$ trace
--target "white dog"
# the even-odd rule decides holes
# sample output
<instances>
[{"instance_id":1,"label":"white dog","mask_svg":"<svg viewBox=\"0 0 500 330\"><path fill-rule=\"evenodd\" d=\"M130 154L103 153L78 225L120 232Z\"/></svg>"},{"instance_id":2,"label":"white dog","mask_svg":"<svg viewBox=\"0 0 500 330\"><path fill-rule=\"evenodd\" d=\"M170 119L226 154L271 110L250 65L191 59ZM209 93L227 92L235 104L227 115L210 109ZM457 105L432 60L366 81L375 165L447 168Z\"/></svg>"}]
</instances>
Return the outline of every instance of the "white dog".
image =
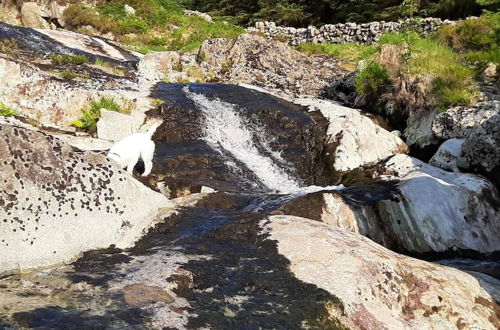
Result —
<instances>
[{"instance_id":1,"label":"white dog","mask_svg":"<svg viewBox=\"0 0 500 330\"><path fill-rule=\"evenodd\" d=\"M150 174L152 167L152 160L154 155L155 147L152 137L158 126L158 124L154 124L146 133L137 133L130 135L115 143L110 149L107 156L118 163L122 168L126 168L128 173L133 174L133 170L139 159L142 159L145 168L142 176L147 176Z\"/></svg>"}]
</instances>

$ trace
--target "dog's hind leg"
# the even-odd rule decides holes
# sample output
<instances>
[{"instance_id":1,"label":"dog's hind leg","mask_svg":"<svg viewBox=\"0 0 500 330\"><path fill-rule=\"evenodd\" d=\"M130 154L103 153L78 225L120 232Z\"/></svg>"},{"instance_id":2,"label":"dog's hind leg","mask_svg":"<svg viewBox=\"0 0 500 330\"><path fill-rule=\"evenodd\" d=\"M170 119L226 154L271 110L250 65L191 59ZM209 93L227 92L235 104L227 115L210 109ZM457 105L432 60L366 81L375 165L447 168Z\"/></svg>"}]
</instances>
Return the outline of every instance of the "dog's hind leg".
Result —
<instances>
[{"instance_id":1,"label":"dog's hind leg","mask_svg":"<svg viewBox=\"0 0 500 330\"><path fill-rule=\"evenodd\" d=\"M132 175L133 175L133 171L135 166L135 163L129 163L127 166L127 172Z\"/></svg>"},{"instance_id":2,"label":"dog's hind leg","mask_svg":"<svg viewBox=\"0 0 500 330\"><path fill-rule=\"evenodd\" d=\"M143 160L145 169L144 170L144 174L143 172L142 176L147 176L151 173L152 167L152 161L154 154L155 147L154 142L150 141L149 140L150 143L141 150L141 159Z\"/></svg>"}]
</instances>

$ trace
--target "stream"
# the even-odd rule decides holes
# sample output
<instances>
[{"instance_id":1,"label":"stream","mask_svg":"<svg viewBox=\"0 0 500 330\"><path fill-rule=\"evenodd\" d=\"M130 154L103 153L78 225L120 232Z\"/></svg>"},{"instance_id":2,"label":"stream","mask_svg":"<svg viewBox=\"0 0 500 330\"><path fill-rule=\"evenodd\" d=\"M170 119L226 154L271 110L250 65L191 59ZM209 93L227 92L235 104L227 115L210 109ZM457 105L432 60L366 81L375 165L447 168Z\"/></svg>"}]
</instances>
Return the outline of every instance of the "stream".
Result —
<instances>
[{"instance_id":1,"label":"stream","mask_svg":"<svg viewBox=\"0 0 500 330\"><path fill-rule=\"evenodd\" d=\"M320 191L337 191L348 196L360 191L333 185L328 180L328 172L321 160L324 130L300 107L262 93L236 86L217 84L159 84L153 95L165 102L161 109L147 114L154 117L162 116L163 124L155 134L156 150L153 173L167 175L167 182L188 186L203 185L218 191L167 218L128 250L110 249L89 252L70 265L0 279L4 307L0 311L0 329L163 329L190 328L233 329L337 329L327 317L326 305L339 303L336 297L314 285L300 281L290 272L288 260L277 252L276 243L267 239L260 226L267 216L295 198ZM499 263L482 263L488 274L498 277ZM442 262L456 268L469 262L453 259Z\"/></svg>"}]
</instances>

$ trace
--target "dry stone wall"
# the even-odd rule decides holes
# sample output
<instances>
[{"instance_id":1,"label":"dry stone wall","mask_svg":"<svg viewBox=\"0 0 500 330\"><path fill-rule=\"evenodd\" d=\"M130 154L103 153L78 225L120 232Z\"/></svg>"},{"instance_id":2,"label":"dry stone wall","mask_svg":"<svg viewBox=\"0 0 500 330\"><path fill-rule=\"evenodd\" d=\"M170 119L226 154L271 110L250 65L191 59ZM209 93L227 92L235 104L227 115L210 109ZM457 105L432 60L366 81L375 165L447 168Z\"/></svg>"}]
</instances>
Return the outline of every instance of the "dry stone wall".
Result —
<instances>
[{"instance_id":1,"label":"dry stone wall","mask_svg":"<svg viewBox=\"0 0 500 330\"><path fill-rule=\"evenodd\" d=\"M343 43L354 42L370 44L379 40L380 36L384 33L402 31L410 28L424 34L434 31L444 24L452 24L455 22L436 18L426 18L424 19L408 19L403 21L395 22L375 21L375 22L356 24L358 23L345 23L324 25L319 28L311 26L307 28L300 28L276 26L275 22L257 22L255 26L247 29L248 32L255 32L264 34L268 38L286 39L292 45L298 45L302 43Z\"/></svg>"}]
</instances>

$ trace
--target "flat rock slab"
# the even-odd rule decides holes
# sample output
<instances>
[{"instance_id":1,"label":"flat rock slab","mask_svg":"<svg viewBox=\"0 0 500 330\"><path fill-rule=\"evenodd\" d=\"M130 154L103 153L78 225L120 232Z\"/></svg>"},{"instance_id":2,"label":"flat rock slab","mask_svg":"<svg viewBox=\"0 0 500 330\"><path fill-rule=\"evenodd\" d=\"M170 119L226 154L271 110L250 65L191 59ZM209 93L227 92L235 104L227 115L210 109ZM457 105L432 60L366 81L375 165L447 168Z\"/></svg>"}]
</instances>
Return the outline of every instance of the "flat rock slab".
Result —
<instances>
[{"instance_id":1,"label":"flat rock slab","mask_svg":"<svg viewBox=\"0 0 500 330\"><path fill-rule=\"evenodd\" d=\"M359 235L315 221L303 218L288 216L271 216L268 220L263 222L264 232L269 235L269 239L276 240L278 251L290 261L290 268L297 278L309 283L314 284L339 298L344 308L331 308L330 313L350 329L461 329L499 329L498 305L492 297L499 292L500 282L490 278L487 284L462 271L422 261L397 254Z\"/></svg>"},{"instance_id":2,"label":"flat rock slab","mask_svg":"<svg viewBox=\"0 0 500 330\"><path fill-rule=\"evenodd\" d=\"M77 150L60 140L42 132L0 123L0 170L2 177L0 184L0 272L29 269L69 261L85 251L115 245L123 248L131 246L151 226L160 209L173 205L162 195L150 190L118 167L102 154Z\"/></svg>"}]
</instances>

